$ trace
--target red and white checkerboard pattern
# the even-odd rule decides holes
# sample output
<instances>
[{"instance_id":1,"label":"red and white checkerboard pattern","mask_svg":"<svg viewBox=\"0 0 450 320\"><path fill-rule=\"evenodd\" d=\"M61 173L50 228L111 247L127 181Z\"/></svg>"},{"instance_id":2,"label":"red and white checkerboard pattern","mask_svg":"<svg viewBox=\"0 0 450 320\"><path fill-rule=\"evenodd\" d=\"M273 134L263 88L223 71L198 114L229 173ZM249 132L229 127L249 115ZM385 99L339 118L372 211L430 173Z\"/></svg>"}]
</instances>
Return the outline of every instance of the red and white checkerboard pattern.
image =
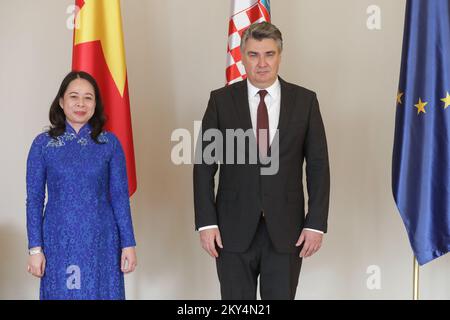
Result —
<instances>
[{"instance_id":1,"label":"red and white checkerboard pattern","mask_svg":"<svg viewBox=\"0 0 450 320\"><path fill-rule=\"evenodd\" d=\"M241 55L240 48L241 38L246 29L252 24L258 22L267 21L263 11L262 4L257 0L252 0L248 1L242 0L232 0L232 13L230 17L229 25L227 53L227 60L226 75L227 85L228 85L246 78L246 73L243 65L241 61Z\"/></svg>"}]
</instances>

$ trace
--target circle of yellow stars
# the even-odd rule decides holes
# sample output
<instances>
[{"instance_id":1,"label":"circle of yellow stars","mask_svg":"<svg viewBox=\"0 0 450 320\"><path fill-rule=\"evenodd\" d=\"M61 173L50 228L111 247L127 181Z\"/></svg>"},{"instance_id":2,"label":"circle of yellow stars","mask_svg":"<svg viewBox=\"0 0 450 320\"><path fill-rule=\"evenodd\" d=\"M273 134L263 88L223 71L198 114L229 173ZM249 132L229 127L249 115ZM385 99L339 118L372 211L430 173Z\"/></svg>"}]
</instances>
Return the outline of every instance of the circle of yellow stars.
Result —
<instances>
[{"instance_id":1,"label":"circle of yellow stars","mask_svg":"<svg viewBox=\"0 0 450 320\"><path fill-rule=\"evenodd\" d=\"M417 115L419 115L422 113L426 114L426 110L425 108L428 104L428 102L424 101L423 102L420 96L417 103L417 104L414 105L417 110ZM444 104L443 108L446 109L450 106L450 96L449 92L446 92L446 97L441 99L440 100L445 103ZM397 103L398 105L402 105L403 103L402 99L404 94L405 93L399 91L397 94Z\"/></svg>"}]
</instances>

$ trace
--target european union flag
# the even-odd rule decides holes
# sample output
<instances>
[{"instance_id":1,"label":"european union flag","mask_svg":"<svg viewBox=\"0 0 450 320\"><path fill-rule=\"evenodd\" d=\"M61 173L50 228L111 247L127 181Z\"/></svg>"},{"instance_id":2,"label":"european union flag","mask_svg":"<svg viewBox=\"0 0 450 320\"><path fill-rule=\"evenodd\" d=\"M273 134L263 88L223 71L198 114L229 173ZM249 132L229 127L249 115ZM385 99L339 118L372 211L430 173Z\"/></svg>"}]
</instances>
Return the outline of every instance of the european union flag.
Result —
<instances>
[{"instance_id":1,"label":"european union flag","mask_svg":"<svg viewBox=\"0 0 450 320\"><path fill-rule=\"evenodd\" d=\"M407 231L412 248L420 266L448 252L450 247L450 85L450 0L408 0L406 10L401 71L397 103L392 172L392 185L394 197Z\"/></svg>"}]
</instances>

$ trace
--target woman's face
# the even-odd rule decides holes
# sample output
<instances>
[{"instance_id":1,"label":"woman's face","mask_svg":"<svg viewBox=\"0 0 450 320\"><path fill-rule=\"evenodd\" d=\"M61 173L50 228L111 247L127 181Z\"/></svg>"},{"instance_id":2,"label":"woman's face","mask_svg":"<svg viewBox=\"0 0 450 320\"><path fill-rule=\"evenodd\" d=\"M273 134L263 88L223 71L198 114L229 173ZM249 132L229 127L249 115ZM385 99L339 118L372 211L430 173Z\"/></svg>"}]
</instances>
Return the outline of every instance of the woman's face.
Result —
<instances>
[{"instance_id":1,"label":"woman's face","mask_svg":"<svg viewBox=\"0 0 450 320\"><path fill-rule=\"evenodd\" d=\"M59 103L64 112L67 121L72 125L80 128L90 120L94 113L96 104L95 97L95 91L92 85L86 80L81 78L77 78L70 83L62 99L60 97Z\"/></svg>"}]
</instances>

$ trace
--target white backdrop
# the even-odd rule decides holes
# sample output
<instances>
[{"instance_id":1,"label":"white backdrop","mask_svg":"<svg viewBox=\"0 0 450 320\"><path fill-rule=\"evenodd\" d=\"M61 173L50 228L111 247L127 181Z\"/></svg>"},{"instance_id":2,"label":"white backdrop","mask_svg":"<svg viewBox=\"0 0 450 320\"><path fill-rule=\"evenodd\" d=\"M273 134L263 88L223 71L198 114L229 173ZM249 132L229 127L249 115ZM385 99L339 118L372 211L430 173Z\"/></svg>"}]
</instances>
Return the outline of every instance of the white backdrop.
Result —
<instances>
[{"instance_id":1,"label":"white backdrop","mask_svg":"<svg viewBox=\"0 0 450 320\"><path fill-rule=\"evenodd\" d=\"M332 184L329 227L323 247L317 255L304 261L297 295L297 299L409 299L412 295L412 255L404 228L391 195L390 180L395 104L400 62L405 0L272 0L272 20L283 32L285 47L280 75L286 80L317 91L326 128L330 155ZM218 299L220 295L214 262L201 248L193 224L192 166L171 164L170 151L175 144L170 141L171 132L178 127L193 130L193 121L201 119L211 90L223 86L229 6L229 0L122 0L122 9L133 123L138 181L138 190L131 200L138 247L138 270L126 278L127 298L132 299ZM73 0L0 1L0 110L4 119L1 127L0 206L0 299L34 299L38 297L38 281L26 273L25 187L25 163L31 141L48 123L48 109L62 79L71 67L72 31L65 26L69 15L66 10ZM421 297L425 299L450 299L450 254L420 268ZM368 5L377 5L381 10L381 30L369 30L366 25ZM371 290L366 286L368 266L379 267L381 288Z\"/></svg>"}]
</instances>

